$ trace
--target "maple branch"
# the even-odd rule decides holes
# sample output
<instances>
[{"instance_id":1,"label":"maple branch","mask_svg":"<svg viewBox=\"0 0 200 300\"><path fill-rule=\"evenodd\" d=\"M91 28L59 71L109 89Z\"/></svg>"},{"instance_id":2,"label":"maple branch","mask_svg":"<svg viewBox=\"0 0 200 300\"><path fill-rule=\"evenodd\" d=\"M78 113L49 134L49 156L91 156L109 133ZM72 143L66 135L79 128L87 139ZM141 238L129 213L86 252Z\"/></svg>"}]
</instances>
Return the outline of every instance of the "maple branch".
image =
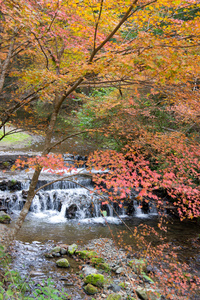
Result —
<instances>
[{"instance_id":1,"label":"maple branch","mask_svg":"<svg viewBox=\"0 0 200 300\"><path fill-rule=\"evenodd\" d=\"M92 62L94 57L99 50L103 48L103 47L114 35L122 25L127 19L134 6L138 1L139 0L134 0L132 4L130 6L126 13L124 15L122 19L121 20L113 30L97 48L93 50L93 51L89 60L89 64L90 63Z\"/></svg>"},{"instance_id":2,"label":"maple branch","mask_svg":"<svg viewBox=\"0 0 200 300\"><path fill-rule=\"evenodd\" d=\"M48 71L49 69L49 63L48 58L40 42L40 40L39 40L34 32L31 33L34 35L34 36L36 40L37 41L40 48L42 52L43 53L46 60L46 67Z\"/></svg>"},{"instance_id":3,"label":"maple branch","mask_svg":"<svg viewBox=\"0 0 200 300\"><path fill-rule=\"evenodd\" d=\"M0 138L0 142L5 136L13 135L11 134L19 133L25 131L22 129L17 129L15 128L11 130L6 133L5 130L5 125L4 127L3 134Z\"/></svg>"},{"instance_id":4,"label":"maple branch","mask_svg":"<svg viewBox=\"0 0 200 300\"><path fill-rule=\"evenodd\" d=\"M157 2L157 0L152 0L154 1L148 2L148 3L138 7L132 12L131 13L128 17L127 19L131 17L135 12L146 7L147 6L148 6L153 3Z\"/></svg>"},{"instance_id":5,"label":"maple branch","mask_svg":"<svg viewBox=\"0 0 200 300\"><path fill-rule=\"evenodd\" d=\"M96 47L96 43L97 33L98 27L102 12L103 6L103 1L105 0L101 0L100 9L99 16L98 14L98 19L96 23L95 29L94 40L94 46L93 51L95 51Z\"/></svg>"},{"instance_id":6,"label":"maple branch","mask_svg":"<svg viewBox=\"0 0 200 300\"><path fill-rule=\"evenodd\" d=\"M73 134L70 135L55 143L48 148L49 152L52 148L54 148L59 145L66 140L72 137L78 136L78 135L92 131L94 130L89 130L88 128L88 130L80 132Z\"/></svg>"},{"instance_id":7,"label":"maple branch","mask_svg":"<svg viewBox=\"0 0 200 300\"><path fill-rule=\"evenodd\" d=\"M50 31L51 28L53 24L54 20L55 20L58 13L59 5L59 0L58 0L57 4L56 11L52 19L48 29L47 28L47 32Z\"/></svg>"}]
</instances>

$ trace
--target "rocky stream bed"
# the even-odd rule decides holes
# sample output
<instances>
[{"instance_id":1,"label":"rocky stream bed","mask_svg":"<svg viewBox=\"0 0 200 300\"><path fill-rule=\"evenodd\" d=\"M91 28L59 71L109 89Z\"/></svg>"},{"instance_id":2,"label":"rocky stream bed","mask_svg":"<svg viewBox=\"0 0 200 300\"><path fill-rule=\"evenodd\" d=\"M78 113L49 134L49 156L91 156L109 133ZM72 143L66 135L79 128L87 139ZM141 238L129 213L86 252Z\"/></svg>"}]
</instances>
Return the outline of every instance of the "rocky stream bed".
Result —
<instances>
[{"instance_id":1,"label":"rocky stream bed","mask_svg":"<svg viewBox=\"0 0 200 300\"><path fill-rule=\"evenodd\" d=\"M63 289L69 296L65 299L80 300L98 300L102 299L111 300L129 299L156 300L169 299L165 291L159 284L159 279L164 275L160 269L150 263L147 257L140 257L138 253L124 251L125 249L117 247L112 239L108 238L101 238L92 240L83 246L72 245L56 243L53 241L48 241L44 244L34 240L32 243L15 241L12 251L12 262L10 267L20 272L21 276L28 282L33 281L29 288L33 291L39 284L41 288L47 282L47 278L51 278L58 290ZM187 290L181 298L171 287L171 291L174 300L187 299L199 299L198 295L191 298Z\"/></svg>"}]
</instances>

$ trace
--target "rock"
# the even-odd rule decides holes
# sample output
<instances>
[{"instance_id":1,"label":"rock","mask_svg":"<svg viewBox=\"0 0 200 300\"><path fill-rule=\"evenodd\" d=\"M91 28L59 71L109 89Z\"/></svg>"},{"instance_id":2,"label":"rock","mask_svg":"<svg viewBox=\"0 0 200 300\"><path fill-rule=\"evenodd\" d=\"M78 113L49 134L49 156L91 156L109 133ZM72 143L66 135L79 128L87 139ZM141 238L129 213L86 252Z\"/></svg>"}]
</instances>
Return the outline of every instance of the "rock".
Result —
<instances>
[{"instance_id":1,"label":"rock","mask_svg":"<svg viewBox=\"0 0 200 300\"><path fill-rule=\"evenodd\" d=\"M67 268L71 266L70 265L67 259L63 258L60 259L56 261L56 265L59 267Z\"/></svg>"},{"instance_id":2,"label":"rock","mask_svg":"<svg viewBox=\"0 0 200 300\"><path fill-rule=\"evenodd\" d=\"M7 190L7 184L5 180L4 179L1 183L0 181L0 190L3 191Z\"/></svg>"},{"instance_id":3,"label":"rock","mask_svg":"<svg viewBox=\"0 0 200 300\"><path fill-rule=\"evenodd\" d=\"M55 257L60 257L62 255L58 252L54 252L51 254Z\"/></svg>"},{"instance_id":4,"label":"rock","mask_svg":"<svg viewBox=\"0 0 200 300\"><path fill-rule=\"evenodd\" d=\"M68 246L68 253L71 255L73 255L77 249L79 247L75 244L71 244L73 245Z\"/></svg>"},{"instance_id":5,"label":"rock","mask_svg":"<svg viewBox=\"0 0 200 300\"><path fill-rule=\"evenodd\" d=\"M13 179L14 180L9 180L7 184L9 190L13 191L20 190L21 190L22 185L21 182Z\"/></svg>"},{"instance_id":6,"label":"rock","mask_svg":"<svg viewBox=\"0 0 200 300\"><path fill-rule=\"evenodd\" d=\"M93 285L88 283L84 288L84 291L87 292L85 293L89 295L93 295L97 293L98 293L98 289L94 286Z\"/></svg>"},{"instance_id":7,"label":"rock","mask_svg":"<svg viewBox=\"0 0 200 300\"><path fill-rule=\"evenodd\" d=\"M84 283L90 283L95 286L99 287L103 287L104 283L104 276L101 274L91 274L85 277L87 278L84 279Z\"/></svg>"},{"instance_id":8,"label":"rock","mask_svg":"<svg viewBox=\"0 0 200 300\"><path fill-rule=\"evenodd\" d=\"M123 267L120 267L116 269L115 273L118 274L124 273L124 271L125 271Z\"/></svg>"},{"instance_id":9,"label":"rock","mask_svg":"<svg viewBox=\"0 0 200 300\"><path fill-rule=\"evenodd\" d=\"M107 300L121 300L121 298L122 300L121 295L115 294L110 294L107 298Z\"/></svg>"},{"instance_id":10,"label":"rock","mask_svg":"<svg viewBox=\"0 0 200 300\"><path fill-rule=\"evenodd\" d=\"M119 292L121 289L122 288L118 285L114 283L110 285L109 288L110 289L114 292Z\"/></svg>"},{"instance_id":11,"label":"rock","mask_svg":"<svg viewBox=\"0 0 200 300\"><path fill-rule=\"evenodd\" d=\"M2 205L0 207L0 211L2 211L6 213L8 210L8 208Z\"/></svg>"},{"instance_id":12,"label":"rock","mask_svg":"<svg viewBox=\"0 0 200 300\"><path fill-rule=\"evenodd\" d=\"M10 216L4 212L2 211L0 211L0 223L7 224L9 224L11 221L12 220Z\"/></svg>"},{"instance_id":13,"label":"rock","mask_svg":"<svg viewBox=\"0 0 200 300\"><path fill-rule=\"evenodd\" d=\"M161 294L157 291L153 289L149 288L146 288L138 287L136 290L137 295L143 300L150 300L148 299L155 300L161 300Z\"/></svg>"},{"instance_id":14,"label":"rock","mask_svg":"<svg viewBox=\"0 0 200 300\"><path fill-rule=\"evenodd\" d=\"M93 274L97 274L98 271L96 271L98 270L92 267L87 265L83 267L82 271L86 277L87 276Z\"/></svg>"},{"instance_id":15,"label":"rock","mask_svg":"<svg viewBox=\"0 0 200 300\"><path fill-rule=\"evenodd\" d=\"M28 195L28 191L22 190L22 197L23 199L27 199Z\"/></svg>"},{"instance_id":16,"label":"rock","mask_svg":"<svg viewBox=\"0 0 200 300\"><path fill-rule=\"evenodd\" d=\"M111 269L109 265L110 264L104 263L99 263L96 267L101 270L103 270L108 273L109 271L110 273Z\"/></svg>"},{"instance_id":17,"label":"rock","mask_svg":"<svg viewBox=\"0 0 200 300\"><path fill-rule=\"evenodd\" d=\"M76 216L76 212L78 209L77 205L75 204L73 204L69 206L66 210L66 212L65 217L70 219L74 219Z\"/></svg>"},{"instance_id":18,"label":"rock","mask_svg":"<svg viewBox=\"0 0 200 300\"><path fill-rule=\"evenodd\" d=\"M67 249L63 248L61 248L60 253L62 255L68 254L67 253Z\"/></svg>"},{"instance_id":19,"label":"rock","mask_svg":"<svg viewBox=\"0 0 200 300\"><path fill-rule=\"evenodd\" d=\"M61 247L59 246L54 247L53 250L52 248L50 252L53 254L54 253L60 253L61 249Z\"/></svg>"}]
</instances>

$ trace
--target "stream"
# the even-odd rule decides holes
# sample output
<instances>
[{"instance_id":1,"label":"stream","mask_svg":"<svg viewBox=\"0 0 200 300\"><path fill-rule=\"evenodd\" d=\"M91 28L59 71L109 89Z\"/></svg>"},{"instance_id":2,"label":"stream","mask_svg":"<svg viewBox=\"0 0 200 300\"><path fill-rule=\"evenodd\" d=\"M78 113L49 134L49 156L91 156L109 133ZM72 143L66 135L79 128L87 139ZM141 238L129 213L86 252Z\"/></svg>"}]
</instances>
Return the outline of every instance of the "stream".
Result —
<instances>
[{"instance_id":1,"label":"stream","mask_svg":"<svg viewBox=\"0 0 200 300\"><path fill-rule=\"evenodd\" d=\"M108 205L102 207L99 201L99 196L93 195L87 190L79 186L80 184L88 189L93 190L93 183L84 175L84 168L81 169L82 175L77 181L77 184L65 181L55 183L38 192L34 199L29 213L20 231L16 237L16 242L14 248L16 254L12 264L14 268L20 271L23 276L30 276L36 282L40 282L48 277L52 277L59 287L63 287L63 270L55 268L55 261L44 258L44 252L57 243L85 245L94 239L106 238L118 240L118 232L122 233L123 241L124 245L130 245L134 248L135 242L134 238L130 238L130 233L125 226L124 221L132 231L142 224L146 224L158 230L158 221L159 217L154 206L146 214L134 198L129 203L125 203L123 207ZM168 217L168 230L166 234L167 240L178 255L179 260L187 263L200 274L200 262L199 247L196 243L197 238L200 233L200 226L195 223L184 223L170 217ZM21 187L14 191L10 191L8 187L0 191L0 198L3 205L8 207L10 213L13 221L8 227L12 227L21 209L26 198L26 192L30 183L31 173L23 171L19 173L8 171L1 174L1 180L10 180L10 182L20 182ZM90 299L85 296L82 291L78 291L76 284L75 286L76 279L73 279L74 273L78 270L78 266L72 258L70 262L72 267L69 272L65 272L64 281L67 286L67 290L73 295L73 299ZM54 175L42 173L38 184L38 188L56 177ZM157 243L156 239L152 236L152 243ZM105 216L101 216L101 210L105 211ZM116 216L116 212L120 217Z\"/></svg>"}]
</instances>

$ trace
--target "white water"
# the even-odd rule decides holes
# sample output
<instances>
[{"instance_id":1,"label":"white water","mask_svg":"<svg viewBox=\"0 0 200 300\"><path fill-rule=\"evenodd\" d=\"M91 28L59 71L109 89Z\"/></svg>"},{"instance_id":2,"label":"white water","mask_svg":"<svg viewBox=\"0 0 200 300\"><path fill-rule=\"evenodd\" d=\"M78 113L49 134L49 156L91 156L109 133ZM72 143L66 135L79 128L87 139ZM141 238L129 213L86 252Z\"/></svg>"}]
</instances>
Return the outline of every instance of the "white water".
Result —
<instances>
[{"instance_id":1,"label":"white water","mask_svg":"<svg viewBox=\"0 0 200 300\"><path fill-rule=\"evenodd\" d=\"M127 204L121 208L115 204L115 209L109 204L102 206L98 195L92 193L93 187L90 178L83 177L76 180L77 184L67 181L62 181L56 182L50 185L43 190L41 189L36 195L33 200L28 217L28 218L41 220L47 223L66 223L70 221L84 223L90 224L91 223L97 223L104 224L108 223L117 224L121 223L121 218L127 218ZM0 191L0 198L9 209L18 215L24 204L26 200L23 191L28 189L30 181L25 179L22 183L22 190L14 192L6 191ZM148 213L145 214L140 207L137 201L133 200L132 204L135 209L133 216L137 218L149 218L149 217L157 214L155 209L153 209ZM39 181L39 187L47 183L43 177L43 181ZM75 209L72 213L72 218L70 210L74 204ZM80 184L87 187L87 189L78 186Z\"/></svg>"}]
</instances>

